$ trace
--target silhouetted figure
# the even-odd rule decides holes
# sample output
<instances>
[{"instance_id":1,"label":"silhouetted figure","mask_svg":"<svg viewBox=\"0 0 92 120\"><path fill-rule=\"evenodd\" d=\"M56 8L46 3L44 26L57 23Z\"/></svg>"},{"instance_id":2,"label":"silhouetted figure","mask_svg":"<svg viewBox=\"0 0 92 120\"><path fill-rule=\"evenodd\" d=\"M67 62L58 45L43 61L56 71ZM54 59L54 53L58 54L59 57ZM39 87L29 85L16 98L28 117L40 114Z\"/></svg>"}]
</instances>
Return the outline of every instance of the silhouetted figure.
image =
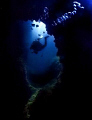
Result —
<instances>
[{"instance_id":1,"label":"silhouetted figure","mask_svg":"<svg viewBox=\"0 0 92 120\"><path fill-rule=\"evenodd\" d=\"M38 38L37 41L33 41L32 45L31 45L30 49L33 49L33 52L31 52L37 54L38 52L39 51L40 51L46 47L47 45L47 38L50 36L46 36L45 38L45 42L43 46L39 41L39 39L40 39L42 38Z\"/></svg>"}]
</instances>

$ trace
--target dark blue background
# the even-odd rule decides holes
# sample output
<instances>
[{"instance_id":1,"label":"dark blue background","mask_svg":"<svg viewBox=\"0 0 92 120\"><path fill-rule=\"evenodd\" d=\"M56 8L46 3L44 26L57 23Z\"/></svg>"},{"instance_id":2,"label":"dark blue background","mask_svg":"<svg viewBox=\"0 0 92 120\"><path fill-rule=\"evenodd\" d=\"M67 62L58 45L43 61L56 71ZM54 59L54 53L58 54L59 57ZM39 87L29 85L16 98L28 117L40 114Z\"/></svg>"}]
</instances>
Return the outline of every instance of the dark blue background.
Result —
<instances>
[{"instance_id":1,"label":"dark blue background","mask_svg":"<svg viewBox=\"0 0 92 120\"><path fill-rule=\"evenodd\" d=\"M90 1L84 0L80 0L84 6L85 8L83 14L78 17L78 16L69 22L70 23L65 26L62 31L61 28L57 28L59 32L61 30L62 33L64 37L64 44L63 53L62 53L60 48L58 54L60 55L61 53L65 55L64 63L65 69L64 67L64 72L62 80L63 81L62 85L48 101L47 99L47 103L45 106L43 101L44 108L37 111L36 112L36 107L42 107L38 105L39 106L35 106L35 110L33 114L36 114L39 119L40 117L40 113L43 111L44 116L47 116L47 118L52 117L52 118L57 117L57 119L68 116L69 117L78 116L80 115L85 117L90 110L89 111L91 96L91 91L92 69L92 11L91 6L92 8L92 4L91 0ZM64 13L71 8L69 4L73 0L62 0L62 3L60 0L56 0L56 2L54 5L54 1L50 0L48 2L41 0L26 0L28 1L22 0L17 0L7 1L3 0L2 4L0 0L0 7L3 7L0 10L0 56L1 80L0 78L1 86L1 101L3 116L4 119L6 117L10 119L10 118L18 120L18 119L22 120L23 118L23 110L24 106L31 94L24 79L24 74L21 73L18 68L20 64L16 63L16 59L21 53L17 52L16 55L12 56L10 55L8 50L10 43L7 44L7 38L9 34L11 34L10 28L13 22L20 19L23 20L27 20L32 18L36 20L41 13L45 5L50 6L51 10L56 14L61 11L63 13ZM56 30L56 36L58 36L58 32ZM53 113L52 115L50 112L51 110ZM38 9L40 5L41 9ZM48 110L49 107L52 108ZM20 43L16 43L17 45ZM58 44L57 42L57 46L59 46ZM15 44L14 42L13 47ZM82 113L83 110L83 115Z\"/></svg>"}]
</instances>

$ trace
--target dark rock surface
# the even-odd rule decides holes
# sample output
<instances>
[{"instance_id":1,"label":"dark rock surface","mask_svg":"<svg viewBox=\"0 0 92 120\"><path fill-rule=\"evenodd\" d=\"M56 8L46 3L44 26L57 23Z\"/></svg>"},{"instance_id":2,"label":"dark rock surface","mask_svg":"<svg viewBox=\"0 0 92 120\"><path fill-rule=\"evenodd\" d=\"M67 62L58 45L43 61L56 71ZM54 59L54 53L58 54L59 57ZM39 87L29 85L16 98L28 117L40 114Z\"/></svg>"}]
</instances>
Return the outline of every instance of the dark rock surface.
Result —
<instances>
[{"instance_id":1,"label":"dark rock surface","mask_svg":"<svg viewBox=\"0 0 92 120\"><path fill-rule=\"evenodd\" d=\"M83 112L86 116L88 109L89 111L88 106L90 106L91 87L92 73L92 26L91 28L92 22L91 13L89 8L87 7L82 14L83 15L76 15L73 19L68 21L65 26L61 25L56 27L52 29L49 25L51 21L48 22L48 24L47 28L49 33L54 35L56 39L55 41L56 45L58 48L58 54L59 56L64 55L65 57L64 59L60 59L63 61L64 67L64 72L62 78L62 84L61 84L53 90L53 95L52 93L49 97L47 93L47 91L42 91L41 95L33 106L32 116L32 120L38 119L42 119L42 120L46 117L48 119L52 119L56 117L56 119L62 119L66 117L70 118L74 116L76 116L74 118L78 117L79 115L83 116L85 115L81 113ZM10 26L12 25L13 21L20 20L18 19L27 21L29 19L33 19L37 20L42 13L43 8L47 5L47 7L51 6L51 10L53 14L50 20L56 18L56 14L62 11L62 14L66 12L67 10L71 9L68 3L73 0L62 0L62 2L59 0L49 0L47 3L47 0L21 0L5 1L3 0L3 5L1 2L0 5L2 7L2 11L0 8L0 42L0 56L1 78L1 98L2 109L3 115L2 113L3 118L7 117L7 119L9 118L19 120L17 119L23 120L23 110L26 103L31 93L24 79L25 79L24 73L19 70L20 62L17 62L17 58L21 53L16 54L18 55L12 56L10 55L8 49L7 38L10 33ZM55 4L53 2L57 1Z\"/></svg>"}]
</instances>

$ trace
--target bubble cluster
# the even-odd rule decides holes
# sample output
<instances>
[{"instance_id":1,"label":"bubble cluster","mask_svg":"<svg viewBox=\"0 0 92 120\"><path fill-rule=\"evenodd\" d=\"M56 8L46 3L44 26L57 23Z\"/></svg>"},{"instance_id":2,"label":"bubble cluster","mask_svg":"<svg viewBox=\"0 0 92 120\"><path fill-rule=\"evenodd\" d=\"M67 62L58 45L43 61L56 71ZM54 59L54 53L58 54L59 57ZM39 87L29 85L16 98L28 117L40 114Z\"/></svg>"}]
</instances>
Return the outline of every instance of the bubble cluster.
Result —
<instances>
[{"instance_id":1,"label":"bubble cluster","mask_svg":"<svg viewBox=\"0 0 92 120\"><path fill-rule=\"evenodd\" d=\"M68 12L63 15L60 17L58 17L54 22L53 20L52 26L56 26L56 25L60 24L70 18L77 13L77 9L79 8L84 9L84 7L80 5L82 4L76 1L73 2L74 10L72 12Z\"/></svg>"},{"instance_id":2,"label":"bubble cluster","mask_svg":"<svg viewBox=\"0 0 92 120\"><path fill-rule=\"evenodd\" d=\"M83 9L85 8L81 5L82 4L76 1L74 1L73 4L74 10L72 12L68 12L63 15L62 16L57 18L57 19L52 22L52 26L55 26L62 23L68 19L70 18L77 13L78 8ZM43 14L40 18L41 21L46 20L48 17L49 19L49 9L46 7L45 6L43 13Z\"/></svg>"},{"instance_id":3,"label":"bubble cluster","mask_svg":"<svg viewBox=\"0 0 92 120\"><path fill-rule=\"evenodd\" d=\"M49 9L46 7L45 6L43 13L43 15L39 18L42 20L46 20L49 16Z\"/></svg>"}]
</instances>

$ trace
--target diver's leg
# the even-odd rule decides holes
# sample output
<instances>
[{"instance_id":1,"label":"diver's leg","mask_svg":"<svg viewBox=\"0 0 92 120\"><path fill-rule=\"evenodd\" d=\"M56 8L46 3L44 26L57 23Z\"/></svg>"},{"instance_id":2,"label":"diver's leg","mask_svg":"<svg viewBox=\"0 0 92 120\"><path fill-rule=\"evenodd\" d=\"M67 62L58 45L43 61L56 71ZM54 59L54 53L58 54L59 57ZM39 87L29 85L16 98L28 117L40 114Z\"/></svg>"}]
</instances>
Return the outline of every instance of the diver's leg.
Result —
<instances>
[{"instance_id":1,"label":"diver's leg","mask_svg":"<svg viewBox=\"0 0 92 120\"><path fill-rule=\"evenodd\" d=\"M48 35L44 38L46 39L50 36Z\"/></svg>"},{"instance_id":2,"label":"diver's leg","mask_svg":"<svg viewBox=\"0 0 92 120\"><path fill-rule=\"evenodd\" d=\"M30 52L33 53L38 54L38 51L34 51Z\"/></svg>"},{"instance_id":3,"label":"diver's leg","mask_svg":"<svg viewBox=\"0 0 92 120\"><path fill-rule=\"evenodd\" d=\"M50 36L48 35L46 36L45 37L45 41L44 48L47 44L47 38Z\"/></svg>"}]
</instances>

